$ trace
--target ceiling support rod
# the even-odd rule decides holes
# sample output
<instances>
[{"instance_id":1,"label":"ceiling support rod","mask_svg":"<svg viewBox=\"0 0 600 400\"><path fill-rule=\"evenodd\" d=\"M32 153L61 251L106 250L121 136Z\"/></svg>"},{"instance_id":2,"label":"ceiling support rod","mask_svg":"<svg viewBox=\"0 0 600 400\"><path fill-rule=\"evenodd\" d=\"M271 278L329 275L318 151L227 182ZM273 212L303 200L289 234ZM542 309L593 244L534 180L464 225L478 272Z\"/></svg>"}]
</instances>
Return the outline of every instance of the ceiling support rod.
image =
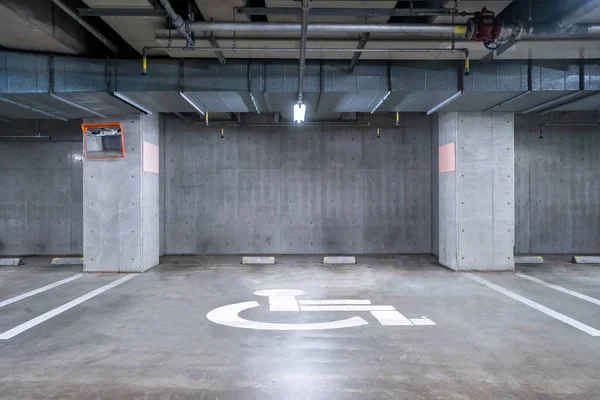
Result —
<instances>
[{"instance_id":1,"label":"ceiling support rod","mask_svg":"<svg viewBox=\"0 0 600 400\"><path fill-rule=\"evenodd\" d=\"M223 66L226 62L226 59L223 52L217 49L220 49L220 46L218 42L212 33L207 37L208 42L210 43L211 47L215 49L215 54L220 62Z\"/></svg>"},{"instance_id":2,"label":"ceiling support rod","mask_svg":"<svg viewBox=\"0 0 600 400\"><path fill-rule=\"evenodd\" d=\"M67 5L61 0L52 0L53 3L67 14L77 22L84 28L99 40L107 47L111 50L116 53L118 51L118 47L104 35L94 27L80 17L77 12Z\"/></svg>"},{"instance_id":3,"label":"ceiling support rod","mask_svg":"<svg viewBox=\"0 0 600 400\"><path fill-rule=\"evenodd\" d=\"M306 57L307 46L308 24L309 15L310 7L310 0L302 0L302 14L301 23L300 54L299 62L298 83L298 103L302 105L303 97L303 87L304 73Z\"/></svg>"},{"instance_id":4,"label":"ceiling support rod","mask_svg":"<svg viewBox=\"0 0 600 400\"><path fill-rule=\"evenodd\" d=\"M355 52L350 63L348 67L348 74L352 74L355 68L362 53L357 51L358 52ZM370 36L370 32L363 32L360 37L357 45L357 49L364 49L365 46Z\"/></svg>"}]
</instances>

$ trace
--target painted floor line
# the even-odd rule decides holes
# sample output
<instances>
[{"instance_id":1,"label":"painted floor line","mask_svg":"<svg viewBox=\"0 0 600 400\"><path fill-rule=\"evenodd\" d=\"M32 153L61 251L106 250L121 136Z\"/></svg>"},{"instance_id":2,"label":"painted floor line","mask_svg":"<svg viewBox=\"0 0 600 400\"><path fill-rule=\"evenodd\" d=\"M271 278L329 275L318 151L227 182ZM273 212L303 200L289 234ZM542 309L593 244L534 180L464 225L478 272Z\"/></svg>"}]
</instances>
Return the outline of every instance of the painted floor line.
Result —
<instances>
[{"instance_id":1,"label":"painted floor line","mask_svg":"<svg viewBox=\"0 0 600 400\"><path fill-rule=\"evenodd\" d=\"M0 308L19 301L54 288L73 281L82 277L85 274L78 274L73 276L39 288L22 294L8 299L0 302Z\"/></svg>"},{"instance_id":2,"label":"painted floor line","mask_svg":"<svg viewBox=\"0 0 600 400\"><path fill-rule=\"evenodd\" d=\"M492 289L513 299L539 311L549 316L573 327L594 337L600 337L600 331L594 328L584 324L567 316L522 296L502 287L477 276L471 273L465 273L464 275L469 278Z\"/></svg>"},{"instance_id":3,"label":"painted floor line","mask_svg":"<svg viewBox=\"0 0 600 400\"><path fill-rule=\"evenodd\" d=\"M300 311L392 311L396 309L393 306L385 305L340 305L336 306L334 305L332 306L300 306Z\"/></svg>"},{"instance_id":4,"label":"painted floor line","mask_svg":"<svg viewBox=\"0 0 600 400\"><path fill-rule=\"evenodd\" d=\"M371 313L378 321L381 325L388 326L411 326L414 324L410 320L403 315L397 311L371 311Z\"/></svg>"},{"instance_id":5,"label":"painted floor line","mask_svg":"<svg viewBox=\"0 0 600 400\"><path fill-rule=\"evenodd\" d=\"M565 288L542 280L531 276L520 273L515 274L520 277L539 284L556 290L570 295L589 302L600 306L600 300Z\"/></svg>"},{"instance_id":6,"label":"painted floor line","mask_svg":"<svg viewBox=\"0 0 600 400\"><path fill-rule=\"evenodd\" d=\"M0 340L10 339L66 311L84 302L109 290L131 279L137 275L135 274L129 274L95 290L77 298L54 309L13 328L1 334L0 335Z\"/></svg>"},{"instance_id":7,"label":"painted floor line","mask_svg":"<svg viewBox=\"0 0 600 400\"><path fill-rule=\"evenodd\" d=\"M297 302L301 305L367 305L371 304L371 300L364 300L358 299L354 300L346 299L333 299L331 300L300 300Z\"/></svg>"}]
</instances>

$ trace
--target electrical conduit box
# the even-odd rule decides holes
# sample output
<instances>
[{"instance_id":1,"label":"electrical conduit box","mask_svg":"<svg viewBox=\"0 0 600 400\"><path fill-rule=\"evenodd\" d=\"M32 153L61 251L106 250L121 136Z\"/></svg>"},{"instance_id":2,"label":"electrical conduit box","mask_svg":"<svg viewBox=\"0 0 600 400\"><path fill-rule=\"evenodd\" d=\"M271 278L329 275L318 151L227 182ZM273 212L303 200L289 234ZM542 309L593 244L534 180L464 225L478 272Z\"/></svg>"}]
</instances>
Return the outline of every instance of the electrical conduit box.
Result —
<instances>
[{"instance_id":1,"label":"electrical conduit box","mask_svg":"<svg viewBox=\"0 0 600 400\"><path fill-rule=\"evenodd\" d=\"M87 160L117 159L125 157L124 140L124 133L122 125L118 122L104 122L100 123L85 123L81 125L83 133L85 155Z\"/></svg>"}]
</instances>

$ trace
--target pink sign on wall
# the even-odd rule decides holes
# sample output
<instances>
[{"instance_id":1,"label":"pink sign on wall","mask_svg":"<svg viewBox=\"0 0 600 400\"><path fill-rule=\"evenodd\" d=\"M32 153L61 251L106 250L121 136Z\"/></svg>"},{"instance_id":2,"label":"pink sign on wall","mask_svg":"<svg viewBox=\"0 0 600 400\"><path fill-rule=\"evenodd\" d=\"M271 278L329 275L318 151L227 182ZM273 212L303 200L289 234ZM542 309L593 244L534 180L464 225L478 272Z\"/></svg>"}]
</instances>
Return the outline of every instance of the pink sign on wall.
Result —
<instances>
[{"instance_id":1,"label":"pink sign on wall","mask_svg":"<svg viewBox=\"0 0 600 400\"><path fill-rule=\"evenodd\" d=\"M445 145L439 147L439 172L442 173L447 172L451 172L456 170L455 159L455 144L456 143L452 142Z\"/></svg>"},{"instance_id":2,"label":"pink sign on wall","mask_svg":"<svg viewBox=\"0 0 600 400\"><path fill-rule=\"evenodd\" d=\"M159 147L153 144L143 141L143 170L147 172L159 173Z\"/></svg>"}]
</instances>

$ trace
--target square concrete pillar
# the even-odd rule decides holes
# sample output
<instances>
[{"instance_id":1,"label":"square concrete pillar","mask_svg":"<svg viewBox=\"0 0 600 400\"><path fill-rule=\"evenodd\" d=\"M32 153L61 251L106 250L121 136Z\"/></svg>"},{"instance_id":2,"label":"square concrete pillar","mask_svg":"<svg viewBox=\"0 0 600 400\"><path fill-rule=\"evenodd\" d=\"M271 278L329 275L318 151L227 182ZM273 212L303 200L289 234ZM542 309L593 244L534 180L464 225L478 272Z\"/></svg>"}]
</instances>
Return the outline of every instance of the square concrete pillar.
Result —
<instances>
[{"instance_id":1,"label":"square concrete pillar","mask_svg":"<svg viewBox=\"0 0 600 400\"><path fill-rule=\"evenodd\" d=\"M439 194L439 262L443 265L455 270L514 270L514 113L489 113L449 112L438 114L434 126L437 127L439 143Z\"/></svg>"},{"instance_id":2,"label":"square concrete pillar","mask_svg":"<svg viewBox=\"0 0 600 400\"><path fill-rule=\"evenodd\" d=\"M102 120L91 120L87 122L121 122L124 131L125 159L84 160L83 179L83 236L84 270L102 272L141 272L159 264L159 169L158 165L159 115L140 115L136 114Z\"/></svg>"}]
</instances>

